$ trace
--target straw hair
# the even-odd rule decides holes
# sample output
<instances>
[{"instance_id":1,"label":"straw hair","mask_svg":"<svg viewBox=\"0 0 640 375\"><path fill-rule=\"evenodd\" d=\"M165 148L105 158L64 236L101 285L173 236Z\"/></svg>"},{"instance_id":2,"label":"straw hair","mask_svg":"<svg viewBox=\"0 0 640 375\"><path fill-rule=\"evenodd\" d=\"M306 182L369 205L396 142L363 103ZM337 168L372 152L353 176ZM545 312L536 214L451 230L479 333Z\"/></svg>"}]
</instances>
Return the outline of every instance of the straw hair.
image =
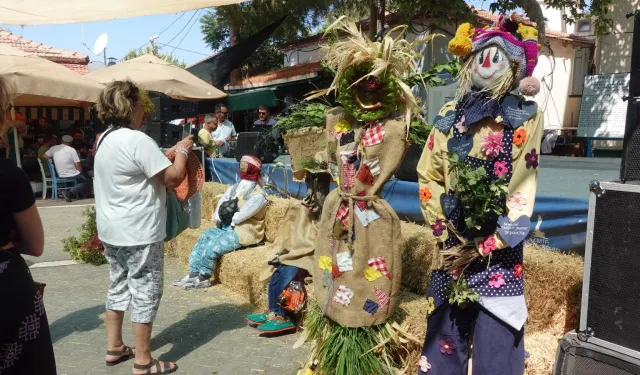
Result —
<instances>
[{"instance_id":1,"label":"straw hair","mask_svg":"<svg viewBox=\"0 0 640 375\"><path fill-rule=\"evenodd\" d=\"M97 104L98 116L106 125L122 126L126 126L130 124L133 116L136 103L141 99L140 89L134 83L129 80L123 81L114 81L108 84L103 91L100 96Z\"/></svg>"},{"instance_id":2,"label":"straw hair","mask_svg":"<svg viewBox=\"0 0 640 375\"><path fill-rule=\"evenodd\" d=\"M517 65L513 64L511 69L506 72L498 79L496 83L491 86L483 88L481 91L492 93L491 99L495 100L499 99L511 91L514 87ZM455 100L459 102L469 90L472 85L471 80L473 61L473 56L468 58L463 62L459 75L459 85Z\"/></svg>"}]
</instances>

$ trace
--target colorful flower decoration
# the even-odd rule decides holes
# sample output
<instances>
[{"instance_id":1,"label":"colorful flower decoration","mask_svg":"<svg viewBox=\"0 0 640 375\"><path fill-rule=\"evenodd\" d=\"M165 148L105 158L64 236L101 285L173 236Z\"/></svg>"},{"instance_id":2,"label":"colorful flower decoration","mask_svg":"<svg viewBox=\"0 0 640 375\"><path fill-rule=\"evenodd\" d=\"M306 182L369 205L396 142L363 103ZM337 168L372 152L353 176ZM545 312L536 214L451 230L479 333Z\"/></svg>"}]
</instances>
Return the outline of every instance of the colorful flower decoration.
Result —
<instances>
[{"instance_id":1,"label":"colorful flower decoration","mask_svg":"<svg viewBox=\"0 0 640 375\"><path fill-rule=\"evenodd\" d=\"M429 297L427 300L427 313L428 315L432 314L435 309L435 302L433 297Z\"/></svg>"},{"instance_id":2,"label":"colorful flower decoration","mask_svg":"<svg viewBox=\"0 0 640 375\"><path fill-rule=\"evenodd\" d=\"M479 242L478 247L480 251L482 254L487 255L496 250L497 250L497 246L495 237L491 236L490 236Z\"/></svg>"},{"instance_id":3,"label":"colorful flower decoration","mask_svg":"<svg viewBox=\"0 0 640 375\"><path fill-rule=\"evenodd\" d=\"M520 147L526 140L526 131L524 127L522 127L517 129L514 133L513 138L513 142L516 146Z\"/></svg>"},{"instance_id":4,"label":"colorful flower decoration","mask_svg":"<svg viewBox=\"0 0 640 375\"><path fill-rule=\"evenodd\" d=\"M438 219L435 223L431 225L432 231L433 229L433 234L435 237L439 237L443 235L443 234L446 229L446 227L442 220Z\"/></svg>"},{"instance_id":5,"label":"colorful flower decoration","mask_svg":"<svg viewBox=\"0 0 640 375\"><path fill-rule=\"evenodd\" d=\"M507 166L506 162L500 161L495 163L494 164L494 175L500 178L507 174L509 172L509 168Z\"/></svg>"},{"instance_id":6,"label":"colorful flower decoration","mask_svg":"<svg viewBox=\"0 0 640 375\"><path fill-rule=\"evenodd\" d=\"M453 350L456 349L456 345L453 343L451 339L447 339L445 340L440 340L439 342L440 348L440 352L443 354L451 355L453 354Z\"/></svg>"},{"instance_id":7,"label":"colorful flower decoration","mask_svg":"<svg viewBox=\"0 0 640 375\"><path fill-rule=\"evenodd\" d=\"M506 282L503 277L503 274L494 274L490 276L489 281L489 286L493 287L494 288L500 288L506 284Z\"/></svg>"},{"instance_id":8,"label":"colorful flower decoration","mask_svg":"<svg viewBox=\"0 0 640 375\"><path fill-rule=\"evenodd\" d=\"M421 357L418 364L419 364L420 370L424 373L428 372L431 368L431 364L428 361L427 357L425 356L421 356Z\"/></svg>"},{"instance_id":9,"label":"colorful flower decoration","mask_svg":"<svg viewBox=\"0 0 640 375\"><path fill-rule=\"evenodd\" d=\"M526 167L527 169L534 168L534 169L538 167L539 163L538 161L539 157L535 148L531 150L531 152L526 154L525 157L526 163Z\"/></svg>"},{"instance_id":10,"label":"colorful flower decoration","mask_svg":"<svg viewBox=\"0 0 640 375\"><path fill-rule=\"evenodd\" d=\"M465 116L463 115L460 120L459 122L458 122L454 125L459 134L463 134L466 132L465 121Z\"/></svg>"},{"instance_id":11,"label":"colorful flower decoration","mask_svg":"<svg viewBox=\"0 0 640 375\"><path fill-rule=\"evenodd\" d=\"M499 124L503 122L503 117L499 115L499 117L498 115L495 119L495 123L498 123Z\"/></svg>"},{"instance_id":12,"label":"colorful flower decoration","mask_svg":"<svg viewBox=\"0 0 640 375\"><path fill-rule=\"evenodd\" d=\"M498 156L503 149L502 143L503 135L503 131L495 133L490 131L488 135L482 137L482 146L481 150L487 157L494 158Z\"/></svg>"},{"instance_id":13,"label":"colorful flower decoration","mask_svg":"<svg viewBox=\"0 0 640 375\"><path fill-rule=\"evenodd\" d=\"M419 194L420 200L426 202L430 200L432 198L432 194L429 188L428 187L424 187L426 188L420 189Z\"/></svg>"},{"instance_id":14,"label":"colorful flower decoration","mask_svg":"<svg viewBox=\"0 0 640 375\"><path fill-rule=\"evenodd\" d=\"M521 264L517 264L519 265L514 266L514 276L517 278L521 278L523 273L524 268L523 267Z\"/></svg>"},{"instance_id":15,"label":"colorful flower decoration","mask_svg":"<svg viewBox=\"0 0 640 375\"><path fill-rule=\"evenodd\" d=\"M427 144L428 148L430 151L433 150L434 146L434 134L431 134L428 139L428 143Z\"/></svg>"},{"instance_id":16,"label":"colorful flower decoration","mask_svg":"<svg viewBox=\"0 0 640 375\"><path fill-rule=\"evenodd\" d=\"M334 131L338 133L344 133L348 132L352 130L351 124L347 120L343 120L334 125Z\"/></svg>"},{"instance_id":17,"label":"colorful flower decoration","mask_svg":"<svg viewBox=\"0 0 640 375\"><path fill-rule=\"evenodd\" d=\"M451 271L451 275L453 279L457 281L460 277L461 275L461 271L459 269L455 269Z\"/></svg>"},{"instance_id":18,"label":"colorful flower decoration","mask_svg":"<svg viewBox=\"0 0 640 375\"><path fill-rule=\"evenodd\" d=\"M508 198L507 206L511 209L513 209L521 211L525 205L527 205L528 202L521 192L517 192L517 193L510 195Z\"/></svg>"}]
</instances>

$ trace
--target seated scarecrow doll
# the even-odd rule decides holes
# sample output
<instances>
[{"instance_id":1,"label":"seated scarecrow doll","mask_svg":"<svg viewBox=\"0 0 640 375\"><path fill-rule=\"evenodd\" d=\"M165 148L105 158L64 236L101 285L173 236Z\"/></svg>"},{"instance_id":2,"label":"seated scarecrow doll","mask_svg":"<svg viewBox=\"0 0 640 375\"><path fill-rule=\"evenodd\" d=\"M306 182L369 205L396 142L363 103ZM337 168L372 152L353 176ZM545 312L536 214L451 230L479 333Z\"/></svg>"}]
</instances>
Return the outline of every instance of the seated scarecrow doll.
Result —
<instances>
[{"instance_id":1,"label":"seated scarecrow doll","mask_svg":"<svg viewBox=\"0 0 640 375\"><path fill-rule=\"evenodd\" d=\"M434 127L418 166L421 207L426 221L439 241L439 247L434 251L433 268L428 293L428 329L420 363L419 374L467 374L468 350L473 343L473 375L522 375L524 371L523 327L527 317L523 278L523 242L529 233L537 183L538 152L543 132L543 118L536 104L510 92L516 89L529 97L539 92L539 82L531 76L538 59L537 30L527 19L514 14L500 17L498 25L477 30L470 24L462 24L449 45L449 50L464 60L459 77L460 88L455 101L445 105L434 122Z\"/></svg>"},{"instance_id":2,"label":"seated scarecrow doll","mask_svg":"<svg viewBox=\"0 0 640 375\"><path fill-rule=\"evenodd\" d=\"M175 281L172 285L190 289L196 289L211 287L210 279L213 274L218 258L227 253L262 242L264 238L265 226L264 220L268 201L262 189L263 181L261 174L262 163L258 158L248 155L244 155L239 163L240 181L228 188L218 203L215 212L216 227L205 230L200 236L190 255L189 262L189 274L180 280Z\"/></svg>"}]
</instances>

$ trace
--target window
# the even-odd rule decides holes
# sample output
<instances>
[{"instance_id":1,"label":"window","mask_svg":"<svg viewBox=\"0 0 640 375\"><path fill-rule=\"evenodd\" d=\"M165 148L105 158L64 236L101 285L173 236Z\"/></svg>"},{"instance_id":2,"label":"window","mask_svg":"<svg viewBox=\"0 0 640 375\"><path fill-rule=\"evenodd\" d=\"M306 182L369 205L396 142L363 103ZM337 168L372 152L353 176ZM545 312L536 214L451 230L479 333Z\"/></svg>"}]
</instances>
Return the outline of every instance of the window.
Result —
<instances>
[{"instance_id":1,"label":"window","mask_svg":"<svg viewBox=\"0 0 640 375\"><path fill-rule=\"evenodd\" d=\"M574 51L573 71L571 88L570 95L581 96L583 91L584 81L585 76L588 74L591 61L591 49L587 47L577 47Z\"/></svg>"},{"instance_id":2,"label":"window","mask_svg":"<svg viewBox=\"0 0 640 375\"><path fill-rule=\"evenodd\" d=\"M591 30L591 19L581 19L577 21L577 32L583 33L590 32Z\"/></svg>"}]
</instances>

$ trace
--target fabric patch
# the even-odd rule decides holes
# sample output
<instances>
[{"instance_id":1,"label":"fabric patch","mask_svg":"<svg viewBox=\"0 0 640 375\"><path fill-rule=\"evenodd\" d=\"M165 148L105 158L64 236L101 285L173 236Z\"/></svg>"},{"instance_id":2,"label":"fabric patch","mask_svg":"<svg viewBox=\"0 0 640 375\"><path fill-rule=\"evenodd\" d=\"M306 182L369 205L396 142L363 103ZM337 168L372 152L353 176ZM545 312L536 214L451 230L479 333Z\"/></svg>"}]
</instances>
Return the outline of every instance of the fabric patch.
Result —
<instances>
[{"instance_id":1,"label":"fabric patch","mask_svg":"<svg viewBox=\"0 0 640 375\"><path fill-rule=\"evenodd\" d=\"M335 177L339 177L339 168L337 164L333 163L329 163L328 166L330 174L335 178Z\"/></svg>"},{"instance_id":2,"label":"fabric patch","mask_svg":"<svg viewBox=\"0 0 640 375\"><path fill-rule=\"evenodd\" d=\"M347 227L348 227L349 223L348 224L349 209L347 205L343 202L344 203L341 203L340 207L336 215L339 220Z\"/></svg>"},{"instance_id":3,"label":"fabric patch","mask_svg":"<svg viewBox=\"0 0 640 375\"><path fill-rule=\"evenodd\" d=\"M501 161L499 161L494 163L494 175L499 178L503 177L505 175L509 172L509 168L506 163L507 162Z\"/></svg>"},{"instance_id":4,"label":"fabric patch","mask_svg":"<svg viewBox=\"0 0 640 375\"><path fill-rule=\"evenodd\" d=\"M341 151L340 154L340 158L344 165L345 164L352 164L356 162L357 158L357 151Z\"/></svg>"},{"instance_id":5,"label":"fabric patch","mask_svg":"<svg viewBox=\"0 0 640 375\"><path fill-rule=\"evenodd\" d=\"M380 288L376 287L374 289L376 298L378 302L378 304L382 307L386 306L389 302L389 298L387 294L383 292Z\"/></svg>"},{"instance_id":6,"label":"fabric patch","mask_svg":"<svg viewBox=\"0 0 640 375\"><path fill-rule=\"evenodd\" d=\"M373 185L374 183L374 178L369 168L365 163L364 165L362 165L358 171L356 178L361 182L364 184L369 185Z\"/></svg>"},{"instance_id":7,"label":"fabric patch","mask_svg":"<svg viewBox=\"0 0 640 375\"><path fill-rule=\"evenodd\" d=\"M333 297L333 301L341 304L345 306L349 305L354 295L354 292L349 288L344 285L340 285L337 290L335 296Z\"/></svg>"},{"instance_id":8,"label":"fabric patch","mask_svg":"<svg viewBox=\"0 0 640 375\"><path fill-rule=\"evenodd\" d=\"M432 151L434 147L434 134L431 134L428 139L427 146L430 151Z\"/></svg>"},{"instance_id":9,"label":"fabric patch","mask_svg":"<svg viewBox=\"0 0 640 375\"><path fill-rule=\"evenodd\" d=\"M356 216L357 216L363 226L366 227L372 222L380 218L380 215L372 209L367 209L363 210L358 206L356 206L355 209Z\"/></svg>"},{"instance_id":10,"label":"fabric patch","mask_svg":"<svg viewBox=\"0 0 640 375\"><path fill-rule=\"evenodd\" d=\"M367 208L367 202L362 200L355 200L355 205L361 209L362 210L366 210ZM366 191L364 190L363 190L359 193L355 195L362 197L366 195Z\"/></svg>"},{"instance_id":11,"label":"fabric patch","mask_svg":"<svg viewBox=\"0 0 640 375\"><path fill-rule=\"evenodd\" d=\"M535 148L531 150L531 152L526 154L525 156L526 164L526 168L529 169L533 168L535 169L537 168L539 164L538 159L539 154L538 156L536 149Z\"/></svg>"},{"instance_id":12,"label":"fabric patch","mask_svg":"<svg viewBox=\"0 0 640 375\"><path fill-rule=\"evenodd\" d=\"M379 175L381 172L379 162L379 158L374 158L366 161L365 163L369 168L372 175L375 176Z\"/></svg>"},{"instance_id":13,"label":"fabric patch","mask_svg":"<svg viewBox=\"0 0 640 375\"><path fill-rule=\"evenodd\" d=\"M365 147L370 147L382 143L384 139L385 133L384 127L383 127L382 123L377 123L376 125L368 129L366 129L362 140Z\"/></svg>"},{"instance_id":14,"label":"fabric patch","mask_svg":"<svg viewBox=\"0 0 640 375\"><path fill-rule=\"evenodd\" d=\"M353 271L353 268L352 257L351 253L347 251L348 252L341 252L336 254L337 261L337 265L340 271L340 272Z\"/></svg>"},{"instance_id":15,"label":"fabric patch","mask_svg":"<svg viewBox=\"0 0 640 375\"><path fill-rule=\"evenodd\" d=\"M342 173L341 178L343 187L347 189L350 189L354 187L355 181L355 166L352 164L343 164L342 167Z\"/></svg>"},{"instance_id":16,"label":"fabric patch","mask_svg":"<svg viewBox=\"0 0 640 375\"><path fill-rule=\"evenodd\" d=\"M513 209L521 211L528 202L521 192L517 192L517 193L510 195L508 198L507 206L511 209Z\"/></svg>"},{"instance_id":17,"label":"fabric patch","mask_svg":"<svg viewBox=\"0 0 640 375\"><path fill-rule=\"evenodd\" d=\"M331 275L332 279L336 279L342 276L343 272L341 272L336 264L333 264L332 267Z\"/></svg>"},{"instance_id":18,"label":"fabric patch","mask_svg":"<svg viewBox=\"0 0 640 375\"><path fill-rule=\"evenodd\" d=\"M424 188L419 190L419 197L420 201L428 202L432 197L432 195L431 190L427 187Z\"/></svg>"},{"instance_id":19,"label":"fabric patch","mask_svg":"<svg viewBox=\"0 0 640 375\"><path fill-rule=\"evenodd\" d=\"M391 275L388 270L386 263L386 261L384 257L377 257L369 259L368 264L373 268L377 270L385 276L390 279L391 279Z\"/></svg>"},{"instance_id":20,"label":"fabric patch","mask_svg":"<svg viewBox=\"0 0 640 375\"><path fill-rule=\"evenodd\" d=\"M349 144L355 142L355 135L354 131L351 131L347 133L343 133L340 139L339 140L340 146L348 145Z\"/></svg>"},{"instance_id":21,"label":"fabric patch","mask_svg":"<svg viewBox=\"0 0 640 375\"><path fill-rule=\"evenodd\" d=\"M379 304L369 299L367 299L363 307L364 310L369 313L373 315L377 312L379 308Z\"/></svg>"},{"instance_id":22,"label":"fabric patch","mask_svg":"<svg viewBox=\"0 0 640 375\"><path fill-rule=\"evenodd\" d=\"M364 272L364 275L367 280L371 282L372 282L384 276L383 275L382 273L376 269L372 267L368 267Z\"/></svg>"},{"instance_id":23,"label":"fabric patch","mask_svg":"<svg viewBox=\"0 0 640 375\"><path fill-rule=\"evenodd\" d=\"M344 133L348 132L352 130L352 127L348 120L342 120L334 125L333 130L338 133Z\"/></svg>"},{"instance_id":24,"label":"fabric patch","mask_svg":"<svg viewBox=\"0 0 640 375\"><path fill-rule=\"evenodd\" d=\"M423 373L427 373L432 367L428 360L426 356L421 356L421 357L418 364L420 368L420 369Z\"/></svg>"},{"instance_id":25,"label":"fabric patch","mask_svg":"<svg viewBox=\"0 0 640 375\"><path fill-rule=\"evenodd\" d=\"M319 261L319 268L324 270L328 270L330 271L332 267L332 260L330 257L326 256L320 256Z\"/></svg>"},{"instance_id":26,"label":"fabric patch","mask_svg":"<svg viewBox=\"0 0 640 375\"><path fill-rule=\"evenodd\" d=\"M323 287L328 288L332 287L331 286L332 280L332 275L330 271L328 270L324 270L323 277Z\"/></svg>"}]
</instances>

